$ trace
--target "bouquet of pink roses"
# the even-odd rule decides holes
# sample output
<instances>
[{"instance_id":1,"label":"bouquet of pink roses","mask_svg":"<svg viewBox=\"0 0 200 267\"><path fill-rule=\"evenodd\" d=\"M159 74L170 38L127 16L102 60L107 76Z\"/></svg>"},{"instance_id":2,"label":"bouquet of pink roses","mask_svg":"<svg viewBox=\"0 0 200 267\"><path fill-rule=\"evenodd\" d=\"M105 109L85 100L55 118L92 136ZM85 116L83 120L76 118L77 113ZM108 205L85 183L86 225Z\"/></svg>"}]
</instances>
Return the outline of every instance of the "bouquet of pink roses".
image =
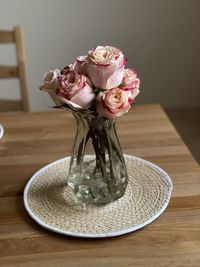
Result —
<instances>
[{"instance_id":1,"label":"bouquet of pink roses","mask_svg":"<svg viewBox=\"0 0 200 267\"><path fill-rule=\"evenodd\" d=\"M139 92L140 81L134 69L125 69L126 60L121 50L111 46L98 46L87 53L89 54L85 56L79 56L74 63L67 66L60 70L53 68L46 72L43 79L43 84L40 89L48 92L58 107L65 107L73 110L80 111L88 110L93 112L97 115L110 119L120 116L128 112L135 98Z\"/></svg>"},{"instance_id":2,"label":"bouquet of pink roses","mask_svg":"<svg viewBox=\"0 0 200 267\"><path fill-rule=\"evenodd\" d=\"M77 123L77 131L71 159L68 177L68 184L74 191L74 192L83 202L95 204L105 204L119 198L124 194L128 181L128 177L125 163L121 148L116 134L115 125L116 118L128 112L135 98L139 92L140 81L136 73L133 69L125 69L126 60L121 50L110 46L99 46L89 51L87 56L79 56L74 63L69 65L61 70L57 69L50 69L44 76L43 84L40 89L48 92L57 105L56 108L64 108L71 109Z\"/></svg>"}]
</instances>

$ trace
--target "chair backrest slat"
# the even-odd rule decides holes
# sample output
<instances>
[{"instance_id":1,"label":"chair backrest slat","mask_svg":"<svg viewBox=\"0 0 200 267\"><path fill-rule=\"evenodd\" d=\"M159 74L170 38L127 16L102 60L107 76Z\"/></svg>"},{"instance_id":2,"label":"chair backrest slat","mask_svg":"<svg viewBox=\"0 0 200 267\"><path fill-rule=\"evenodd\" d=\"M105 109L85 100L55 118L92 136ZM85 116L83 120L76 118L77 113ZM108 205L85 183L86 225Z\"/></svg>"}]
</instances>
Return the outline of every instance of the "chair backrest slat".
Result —
<instances>
[{"instance_id":1,"label":"chair backrest slat","mask_svg":"<svg viewBox=\"0 0 200 267\"><path fill-rule=\"evenodd\" d=\"M0 78L15 78L19 76L18 69L18 67L16 66L10 66L0 65Z\"/></svg>"},{"instance_id":2,"label":"chair backrest slat","mask_svg":"<svg viewBox=\"0 0 200 267\"><path fill-rule=\"evenodd\" d=\"M22 110L22 101L18 100L1 100L0 98L0 112L5 111L3 112L7 111L11 111L13 110L18 111Z\"/></svg>"},{"instance_id":3,"label":"chair backrest slat","mask_svg":"<svg viewBox=\"0 0 200 267\"><path fill-rule=\"evenodd\" d=\"M14 43L15 41L15 36L13 31L6 31L0 30L0 43Z\"/></svg>"}]
</instances>

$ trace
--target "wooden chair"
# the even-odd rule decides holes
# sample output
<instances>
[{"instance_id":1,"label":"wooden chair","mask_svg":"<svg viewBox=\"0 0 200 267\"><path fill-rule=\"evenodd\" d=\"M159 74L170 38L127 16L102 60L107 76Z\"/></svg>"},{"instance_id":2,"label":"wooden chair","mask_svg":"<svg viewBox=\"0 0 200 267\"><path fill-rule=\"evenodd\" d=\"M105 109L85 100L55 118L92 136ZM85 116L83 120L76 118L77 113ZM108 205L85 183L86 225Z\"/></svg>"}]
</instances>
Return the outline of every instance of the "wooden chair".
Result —
<instances>
[{"instance_id":1,"label":"wooden chair","mask_svg":"<svg viewBox=\"0 0 200 267\"><path fill-rule=\"evenodd\" d=\"M25 63L25 57L23 41L23 34L21 28L17 26L13 28L13 31L6 31L0 30L0 44L3 43L3 44L8 43L14 43L16 47L17 66L12 66L0 65L0 78L19 78L21 95L21 100L15 101L17 100L1 100L0 98L0 111L7 111L16 110L29 111L28 91L27 88L26 68Z\"/></svg>"}]
</instances>

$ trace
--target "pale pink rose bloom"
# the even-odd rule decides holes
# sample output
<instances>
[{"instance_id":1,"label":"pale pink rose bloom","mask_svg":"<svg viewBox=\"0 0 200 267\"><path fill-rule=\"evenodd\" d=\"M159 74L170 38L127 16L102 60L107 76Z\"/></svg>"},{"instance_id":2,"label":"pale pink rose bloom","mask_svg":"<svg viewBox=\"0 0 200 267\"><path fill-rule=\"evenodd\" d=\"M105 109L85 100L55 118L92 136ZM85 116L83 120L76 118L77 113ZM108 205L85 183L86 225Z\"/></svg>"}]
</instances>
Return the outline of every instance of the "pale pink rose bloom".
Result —
<instances>
[{"instance_id":1,"label":"pale pink rose bloom","mask_svg":"<svg viewBox=\"0 0 200 267\"><path fill-rule=\"evenodd\" d=\"M118 87L122 81L125 62L125 60L124 56L121 51L117 48L109 46L97 46L97 47L88 52L88 56L87 60L86 67L87 74L90 79L95 87L106 90Z\"/></svg>"},{"instance_id":2,"label":"pale pink rose bloom","mask_svg":"<svg viewBox=\"0 0 200 267\"><path fill-rule=\"evenodd\" d=\"M111 119L118 117L126 113L130 110L133 100L132 96L130 92L124 91L120 88L115 88L113 89L107 90L99 93L97 97L97 102L96 109L99 114L104 117Z\"/></svg>"},{"instance_id":3,"label":"pale pink rose bloom","mask_svg":"<svg viewBox=\"0 0 200 267\"><path fill-rule=\"evenodd\" d=\"M56 89L58 85L57 81L57 77L60 75L60 71L59 69L55 69L51 68L49 71L44 74L43 79L43 84L38 88L41 90L48 92L53 101L58 105L60 104L60 101L57 99L56 94Z\"/></svg>"},{"instance_id":4,"label":"pale pink rose bloom","mask_svg":"<svg viewBox=\"0 0 200 267\"><path fill-rule=\"evenodd\" d=\"M88 60L88 56L81 56L77 57L77 58L73 65L74 70L85 75L87 72L87 66Z\"/></svg>"},{"instance_id":5,"label":"pale pink rose bloom","mask_svg":"<svg viewBox=\"0 0 200 267\"><path fill-rule=\"evenodd\" d=\"M57 78L60 74L60 70L51 68L49 71L44 74L43 79L43 84L38 88L40 89L48 92L52 92L55 91L57 84Z\"/></svg>"},{"instance_id":6,"label":"pale pink rose bloom","mask_svg":"<svg viewBox=\"0 0 200 267\"><path fill-rule=\"evenodd\" d=\"M58 99L62 102L70 105L74 107L79 109L88 108L95 97L92 87L88 84L86 76L82 75L75 71L68 71L67 75L62 75L57 78L59 85L59 86L56 90L56 95Z\"/></svg>"},{"instance_id":7,"label":"pale pink rose bloom","mask_svg":"<svg viewBox=\"0 0 200 267\"><path fill-rule=\"evenodd\" d=\"M122 87L122 90L129 91L131 91L133 99L139 94L140 79L137 76L137 74L135 70L133 69L124 69L123 77L122 82L120 86L121 89Z\"/></svg>"}]
</instances>

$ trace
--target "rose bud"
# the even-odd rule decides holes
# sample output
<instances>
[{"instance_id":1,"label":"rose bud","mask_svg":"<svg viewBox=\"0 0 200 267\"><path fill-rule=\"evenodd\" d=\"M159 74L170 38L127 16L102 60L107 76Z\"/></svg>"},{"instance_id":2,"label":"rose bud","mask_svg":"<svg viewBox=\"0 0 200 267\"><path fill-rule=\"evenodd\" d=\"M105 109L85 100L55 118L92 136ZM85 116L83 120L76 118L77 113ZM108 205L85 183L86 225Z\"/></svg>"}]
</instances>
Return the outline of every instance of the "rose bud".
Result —
<instances>
[{"instance_id":1,"label":"rose bud","mask_svg":"<svg viewBox=\"0 0 200 267\"><path fill-rule=\"evenodd\" d=\"M120 88L115 88L113 89L101 92L97 95L97 102L96 109L98 113L102 116L110 119L111 118L115 118L120 116L128 112L131 107L133 100L132 96L130 92L124 91Z\"/></svg>"},{"instance_id":2,"label":"rose bud","mask_svg":"<svg viewBox=\"0 0 200 267\"><path fill-rule=\"evenodd\" d=\"M137 74L134 69L124 69L123 77L122 82L120 86L121 89L122 87L122 90L129 91L131 91L133 99L139 94L140 79L137 76Z\"/></svg>"},{"instance_id":3,"label":"rose bud","mask_svg":"<svg viewBox=\"0 0 200 267\"><path fill-rule=\"evenodd\" d=\"M60 70L51 68L49 71L44 74L43 79L43 84L39 87L40 89L45 91L50 92L54 91L57 85L57 78L60 74Z\"/></svg>"},{"instance_id":4,"label":"rose bud","mask_svg":"<svg viewBox=\"0 0 200 267\"><path fill-rule=\"evenodd\" d=\"M60 70L51 68L49 71L44 74L43 79L43 84L38 88L41 90L48 92L53 101L58 105L60 104L60 103L56 97L55 91L57 87L58 83L57 82L57 78L60 74Z\"/></svg>"},{"instance_id":5,"label":"rose bud","mask_svg":"<svg viewBox=\"0 0 200 267\"><path fill-rule=\"evenodd\" d=\"M88 52L88 63L86 64L87 74L90 79L95 87L106 90L108 89L115 88L119 86L122 80L123 76L123 72L125 63L125 59L124 56L120 50L114 47L108 46L102 47L104 46L97 46L97 47Z\"/></svg>"},{"instance_id":6,"label":"rose bud","mask_svg":"<svg viewBox=\"0 0 200 267\"><path fill-rule=\"evenodd\" d=\"M86 74L87 70L87 65L88 61L87 58L89 57L85 56L79 56L74 63L73 67L75 71L80 72L78 73Z\"/></svg>"},{"instance_id":7,"label":"rose bud","mask_svg":"<svg viewBox=\"0 0 200 267\"><path fill-rule=\"evenodd\" d=\"M56 95L58 99L62 102L70 105L76 108L81 109L87 108L92 104L90 103L94 100L95 96L94 92L87 79L87 77L75 71L68 71L67 75L62 75L57 78L59 85L57 89L56 90Z\"/></svg>"}]
</instances>

